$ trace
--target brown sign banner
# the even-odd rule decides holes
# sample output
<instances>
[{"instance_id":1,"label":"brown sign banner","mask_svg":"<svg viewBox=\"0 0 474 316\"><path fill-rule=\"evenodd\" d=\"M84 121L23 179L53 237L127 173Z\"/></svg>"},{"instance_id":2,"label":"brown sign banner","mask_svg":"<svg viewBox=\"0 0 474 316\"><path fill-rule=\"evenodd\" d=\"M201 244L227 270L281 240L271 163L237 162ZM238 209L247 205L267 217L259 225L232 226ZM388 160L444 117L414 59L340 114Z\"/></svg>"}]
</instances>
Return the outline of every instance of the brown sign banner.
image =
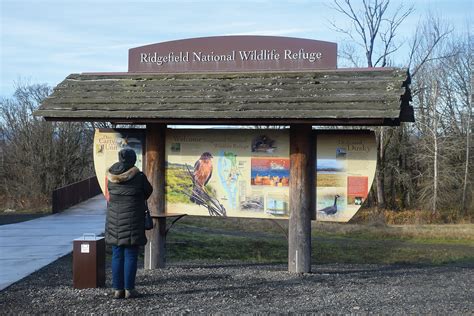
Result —
<instances>
[{"instance_id":1,"label":"brown sign banner","mask_svg":"<svg viewBox=\"0 0 474 316\"><path fill-rule=\"evenodd\" d=\"M218 36L178 40L154 44L129 49L129 73L176 73L199 72L241 72L264 71L291 71L329 69L335 69L337 65L337 43L297 38L269 36Z\"/></svg>"}]
</instances>

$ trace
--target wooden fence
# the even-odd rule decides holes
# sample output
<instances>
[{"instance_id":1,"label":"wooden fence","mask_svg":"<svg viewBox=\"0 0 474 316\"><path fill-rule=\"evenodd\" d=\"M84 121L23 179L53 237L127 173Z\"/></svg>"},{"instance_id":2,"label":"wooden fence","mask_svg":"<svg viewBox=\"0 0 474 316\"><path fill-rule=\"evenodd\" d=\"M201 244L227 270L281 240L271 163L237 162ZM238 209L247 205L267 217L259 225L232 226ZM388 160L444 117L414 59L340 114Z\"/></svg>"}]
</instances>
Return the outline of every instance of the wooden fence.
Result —
<instances>
[{"instance_id":1,"label":"wooden fence","mask_svg":"<svg viewBox=\"0 0 474 316\"><path fill-rule=\"evenodd\" d=\"M57 213L62 211L70 207L88 199L102 193L96 177L95 176L69 185L68 185L58 189L54 190L52 196L52 213Z\"/></svg>"}]
</instances>

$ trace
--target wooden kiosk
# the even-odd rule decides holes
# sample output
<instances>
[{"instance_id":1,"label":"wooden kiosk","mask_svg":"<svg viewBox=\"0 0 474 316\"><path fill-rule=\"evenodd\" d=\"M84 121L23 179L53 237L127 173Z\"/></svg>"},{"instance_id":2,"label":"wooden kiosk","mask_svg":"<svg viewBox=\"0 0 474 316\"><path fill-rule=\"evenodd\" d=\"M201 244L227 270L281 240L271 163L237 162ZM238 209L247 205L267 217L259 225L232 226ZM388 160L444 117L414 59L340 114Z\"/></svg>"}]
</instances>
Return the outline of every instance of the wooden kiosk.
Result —
<instances>
[{"instance_id":1,"label":"wooden kiosk","mask_svg":"<svg viewBox=\"0 0 474 316\"><path fill-rule=\"evenodd\" d=\"M316 125L345 126L395 126L414 119L410 102L409 78L405 69L385 68L337 69L337 46L333 43L304 39L262 36L223 36L172 41L134 48L129 50L129 71L125 73L93 73L71 74L55 88L53 94L44 101L36 114L52 121L104 121L116 124L135 124L146 125L146 173L155 190L148 203L158 225L148 233L149 242L145 251L145 267L151 269L165 267L166 194L165 189L165 154L167 125L272 125L289 126L289 271L298 273L311 272L311 220L316 218L315 143L312 126Z\"/></svg>"}]
</instances>

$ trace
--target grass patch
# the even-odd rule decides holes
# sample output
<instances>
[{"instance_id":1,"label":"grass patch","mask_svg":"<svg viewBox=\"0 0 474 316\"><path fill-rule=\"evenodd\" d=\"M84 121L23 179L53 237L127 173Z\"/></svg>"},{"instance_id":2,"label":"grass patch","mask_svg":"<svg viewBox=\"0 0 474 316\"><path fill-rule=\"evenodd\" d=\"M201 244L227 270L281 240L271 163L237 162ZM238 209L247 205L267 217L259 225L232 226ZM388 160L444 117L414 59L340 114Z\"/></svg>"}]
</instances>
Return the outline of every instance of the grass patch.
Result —
<instances>
[{"instance_id":1,"label":"grass patch","mask_svg":"<svg viewBox=\"0 0 474 316\"><path fill-rule=\"evenodd\" d=\"M369 240L395 240L416 242L426 244L449 244L470 245L474 244L474 224L446 225L381 225L374 226L370 225L352 224L316 223L313 226L313 236L324 236L336 238L340 237Z\"/></svg>"},{"instance_id":2,"label":"grass patch","mask_svg":"<svg viewBox=\"0 0 474 316\"><path fill-rule=\"evenodd\" d=\"M426 264L430 265L451 264L474 265L474 225L470 224L461 225L375 226L347 224L313 223L312 236L312 263L363 263L386 264ZM167 259L171 261L202 260L237 260L245 262L276 262L287 263L288 245L281 227L268 220L226 218L188 217L177 223L168 236L167 245ZM287 230L287 221L277 222Z\"/></svg>"},{"instance_id":3,"label":"grass patch","mask_svg":"<svg viewBox=\"0 0 474 316\"><path fill-rule=\"evenodd\" d=\"M426 264L431 265L450 264L454 263L461 264L474 264L474 247L464 245L453 247L448 245L432 243L433 244L423 244L418 242L395 240L365 240L346 238L333 239L329 238L319 239L317 238L313 240L313 261L320 263L362 263L385 264Z\"/></svg>"},{"instance_id":4,"label":"grass patch","mask_svg":"<svg viewBox=\"0 0 474 316\"><path fill-rule=\"evenodd\" d=\"M47 205L43 205L43 206L32 208L13 209L13 210L8 208L2 209L0 211L0 216L5 215L15 215L15 214L19 215L23 215L27 214L31 215L35 214L42 215L48 215L52 214L51 207Z\"/></svg>"},{"instance_id":5,"label":"grass patch","mask_svg":"<svg viewBox=\"0 0 474 316\"><path fill-rule=\"evenodd\" d=\"M270 240L272 239L225 236L217 234L175 232L169 235L167 242L167 259L171 261L200 260L237 260L249 262L285 262L287 258L287 247L286 240L282 239Z\"/></svg>"},{"instance_id":6,"label":"grass patch","mask_svg":"<svg viewBox=\"0 0 474 316\"><path fill-rule=\"evenodd\" d=\"M287 230L288 220L249 219L251 218L235 218L231 217L225 218L220 217L198 216L187 216L181 219L177 225L188 225L192 227L199 227L244 232L262 232L278 234L280 233L283 235L282 227Z\"/></svg>"}]
</instances>

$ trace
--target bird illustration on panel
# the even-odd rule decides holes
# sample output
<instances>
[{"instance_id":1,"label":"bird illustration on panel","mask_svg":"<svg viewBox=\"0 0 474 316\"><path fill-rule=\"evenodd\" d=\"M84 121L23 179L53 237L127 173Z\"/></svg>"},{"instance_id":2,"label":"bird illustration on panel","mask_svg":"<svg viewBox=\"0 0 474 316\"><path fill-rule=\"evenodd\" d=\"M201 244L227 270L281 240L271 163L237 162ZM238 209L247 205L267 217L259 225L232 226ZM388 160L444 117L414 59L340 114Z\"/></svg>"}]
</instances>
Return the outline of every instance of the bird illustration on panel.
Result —
<instances>
[{"instance_id":1,"label":"bird illustration on panel","mask_svg":"<svg viewBox=\"0 0 474 316\"><path fill-rule=\"evenodd\" d=\"M194 185L192 195L189 199L193 202L197 202L195 197L199 197L204 190L205 185L208 183L212 175L213 167L212 162L212 158L213 158L212 154L208 152L204 152L196 162L195 161L193 175L194 181Z\"/></svg>"},{"instance_id":2,"label":"bird illustration on panel","mask_svg":"<svg viewBox=\"0 0 474 316\"><path fill-rule=\"evenodd\" d=\"M326 215L334 215L336 214L338 210L337 209L337 199L341 197L339 195L335 195L334 202L334 203L332 206L326 207L320 210L317 211L323 213Z\"/></svg>"}]
</instances>

